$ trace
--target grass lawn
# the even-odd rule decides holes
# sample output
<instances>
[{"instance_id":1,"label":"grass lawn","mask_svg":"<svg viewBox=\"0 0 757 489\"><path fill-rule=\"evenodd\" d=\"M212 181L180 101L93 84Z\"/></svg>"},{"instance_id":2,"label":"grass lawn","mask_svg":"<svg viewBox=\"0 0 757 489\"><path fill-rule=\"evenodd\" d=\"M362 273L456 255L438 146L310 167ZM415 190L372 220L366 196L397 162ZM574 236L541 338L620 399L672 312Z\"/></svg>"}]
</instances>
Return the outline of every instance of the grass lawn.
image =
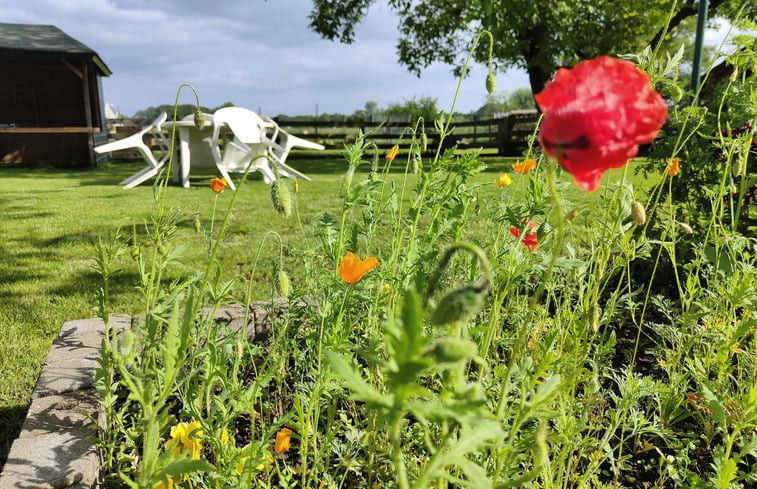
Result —
<instances>
[{"instance_id":1,"label":"grass lawn","mask_svg":"<svg viewBox=\"0 0 757 489\"><path fill-rule=\"evenodd\" d=\"M126 192L116 183L142 168L142 163L111 162L91 170L22 169L0 168L0 199L3 212L0 263L0 367L4 381L0 385L0 467L4 462L10 443L17 434L29 403L29 397L52 341L58 334L61 324L67 320L94 316L95 294L102 283L93 271L94 257L93 244L99 236L114 235L120 228L122 235L130 236L135 222L139 240L155 206L152 186L144 184ZM268 230L275 230L282 236L286 248L307 246L313 222L325 211L337 216L341 210L341 181L347 164L341 159L309 160L290 160L291 164L313 178L312 182L300 182L297 203L305 235L301 233L296 217L282 219L271 207L268 186L261 181L259 174L253 174L238 198L220 257L226 278L240 277L249 271L261 239ZM180 207L188 218L180 222L174 241L190 244L182 260L188 268L172 270L176 276L202 269L207 256L207 242L203 234L195 232L193 215L198 213L205 230L210 228L215 195L208 189L208 181L215 173L192 174L190 189L170 185L167 195L169 207ZM128 266L128 252L124 258L125 270L114 275L111 287L112 310L132 314L138 312L139 297L135 288L137 276ZM488 170L474 177L483 196L499 191L493 183L499 171L509 171L511 159L488 158ZM228 191L218 195L216 215L220 221L233 194ZM258 280L271 271L265 251L256 274ZM570 184L576 201L594 200L599 193L581 194ZM264 251L270 247L271 256L277 255L274 240L267 240ZM620 172L611 172L604 180L619 178ZM268 292L265 284L257 294L263 298ZM297 263L291 273L296 286ZM483 228L467 230L471 233L487 232ZM393 178L402 179L399 167ZM560 182L569 182L569 176L563 175Z\"/></svg>"}]
</instances>

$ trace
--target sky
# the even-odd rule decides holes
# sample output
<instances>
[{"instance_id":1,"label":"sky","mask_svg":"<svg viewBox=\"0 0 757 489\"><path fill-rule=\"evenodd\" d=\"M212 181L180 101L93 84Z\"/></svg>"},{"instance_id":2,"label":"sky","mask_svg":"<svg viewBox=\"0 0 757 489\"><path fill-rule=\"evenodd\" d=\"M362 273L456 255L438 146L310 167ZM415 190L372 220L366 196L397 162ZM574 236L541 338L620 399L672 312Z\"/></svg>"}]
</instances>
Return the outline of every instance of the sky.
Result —
<instances>
[{"instance_id":1,"label":"sky","mask_svg":"<svg viewBox=\"0 0 757 489\"><path fill-rule=\"evenodd\" d=\"M381 1L374 4L356 31L355 42L349 45L323 40L308 28L311 0L21 0L0 2L0 22L54 25L97 52L114 74L103 79L104 99L127 117L146 107L174 103L178 86L188 82L197 90L201 105L212 108L229 101L267 115L305 115L319 113L351 113L364 107L366 102L375 100L380 108L415 97L429 96L437 99L437 108L450 110L458 82L447 65L435 64L423 70L419 78L397 63L396 45L398 20ZM485 103L486 66L476 65L464 81L455 106L455 111L468 112L475 110ZM529 84L525 71L513 69L497 75L497 90L511 91ZM178 103L195 103L194 95L184 89ZM706 42L715 43L723 37L712 31Z\"/></svg>"}]
</instances>

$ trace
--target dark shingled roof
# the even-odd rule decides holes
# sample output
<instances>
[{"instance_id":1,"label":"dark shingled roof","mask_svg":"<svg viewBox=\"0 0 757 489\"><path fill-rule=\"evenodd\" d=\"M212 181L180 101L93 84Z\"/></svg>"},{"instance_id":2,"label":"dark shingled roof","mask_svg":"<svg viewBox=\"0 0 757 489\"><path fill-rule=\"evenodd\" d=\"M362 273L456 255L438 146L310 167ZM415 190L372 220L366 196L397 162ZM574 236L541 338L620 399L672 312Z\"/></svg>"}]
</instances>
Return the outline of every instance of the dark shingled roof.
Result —
<instances>
[{"instance_id":1,"label":"dark shingled roof","mask_svg":"<svg viewBox=\"0 0 757 489\"><path fill-rule=\"evenodd\" d=\"M112 73L96 52L81 42L71 37L55 26L49 25L18 24L0 23L0 50L59 53L64 54L73 54L91 56L92 60L104 76L108 76Z\"/></svg>"}]
</instances>

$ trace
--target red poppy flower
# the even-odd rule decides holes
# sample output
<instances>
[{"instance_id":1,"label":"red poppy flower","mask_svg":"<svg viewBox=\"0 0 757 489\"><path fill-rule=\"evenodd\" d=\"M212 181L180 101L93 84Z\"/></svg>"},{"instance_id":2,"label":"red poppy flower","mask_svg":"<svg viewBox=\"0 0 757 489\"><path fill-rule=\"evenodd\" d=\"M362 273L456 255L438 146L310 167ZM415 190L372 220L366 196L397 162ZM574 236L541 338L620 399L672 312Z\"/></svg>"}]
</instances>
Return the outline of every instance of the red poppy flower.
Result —
<instances>
[{"instance_id":1,"label":"red poppy flower","mask_svg":"<svg viewBox=\"0 0 757 489\"><path fill-rule=\"evenodd\" d=\"M510 234L516 238L518 238L522 236L521 241L528 249L529 251L533 251L537 248L538 244L538 239L537 232L530 232L532 233L524 232L539 226L539 225L531 220L526 227L526 229L523 233L516 227L511 227L509 230Z\"/></svg>"},{"instance_id":2,"label":"red poppy flower","mask_svg":"<svg viewBox=\"0 0 757 489\"><path fill-rule=\"evenodd\" d=\"M539 136L540 145L548 156L556 156L559 164L574 177L577 185L584 190L595 190L603 172L611 168L620 168L638 153L638 145L652 142L666 118L666 107L660 95L649 86L649 77L630 62L606 56L601 56L592 60L580 62L572 69L560 68L546 88L534 97L544 115Z\"/></svg>"}]
</instances>

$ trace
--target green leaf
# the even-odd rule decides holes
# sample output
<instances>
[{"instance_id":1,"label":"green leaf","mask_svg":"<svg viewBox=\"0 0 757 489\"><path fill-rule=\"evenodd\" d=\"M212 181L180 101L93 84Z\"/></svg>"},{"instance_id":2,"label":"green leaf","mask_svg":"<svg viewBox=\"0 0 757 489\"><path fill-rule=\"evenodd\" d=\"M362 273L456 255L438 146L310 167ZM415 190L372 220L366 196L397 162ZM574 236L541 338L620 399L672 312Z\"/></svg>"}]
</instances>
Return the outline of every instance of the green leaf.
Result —
<instances>
[{"instance_id":1,"label":"green leaf","mask_svg":"<svg viewBox=\"0 0 757 489\"><path fill-rule=\"evenodd\" d=\"M181 458L171 462L167 465L156 475L159 481L167 477L173 477L180 476L187 473L200 471L203 472L214 472L216 467L204 460L194 460L186 458Z\"/></svg>"},{"instance_id":2,"label":"green leaf","mask_svg":"<svg viewBox=\"0 0 757 489\"><path fill-rule=\"evenodd\" d=\"M346 383L351 392L351 398L364 402L369 407L388 407L392 406L392 399L388 396L383 395L379 393L362 378L349 364L341 355L327 350L325 354L327 360L331 365L337 377L338 377Z\"/></svg>"}]
</instances>

